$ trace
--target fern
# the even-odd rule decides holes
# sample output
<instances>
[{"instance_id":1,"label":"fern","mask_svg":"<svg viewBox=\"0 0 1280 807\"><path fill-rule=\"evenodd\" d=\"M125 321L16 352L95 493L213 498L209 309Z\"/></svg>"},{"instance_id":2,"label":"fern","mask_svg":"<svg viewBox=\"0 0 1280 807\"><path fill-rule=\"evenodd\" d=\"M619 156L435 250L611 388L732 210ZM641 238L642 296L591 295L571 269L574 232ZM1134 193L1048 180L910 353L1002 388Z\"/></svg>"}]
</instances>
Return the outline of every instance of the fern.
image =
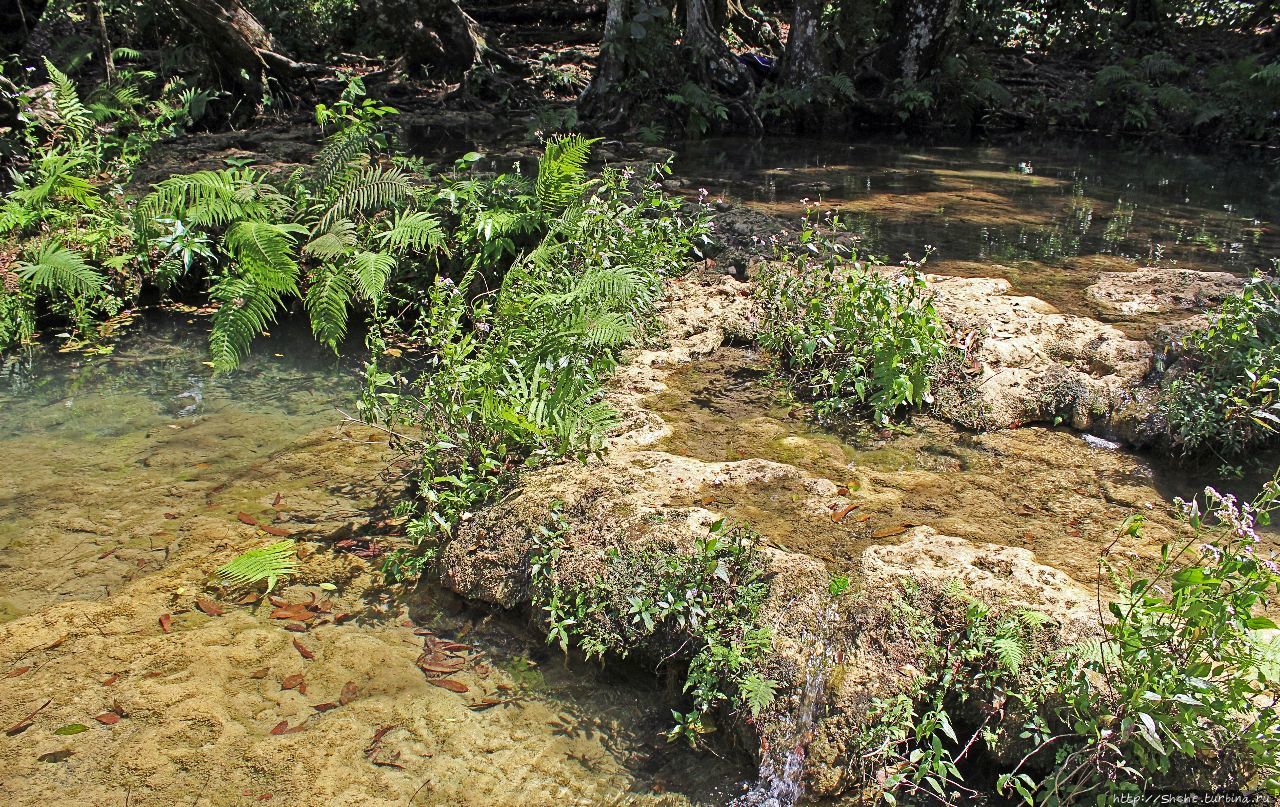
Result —
<instances>
[{"instance_id":1,"label":"fern","mask_svg":"<svg viewBox=\"0 0 1280 807\"><path fill-rule=\"evenodd\" d=\"M296 546L294 540L284 540L273 544L246 551L225 565L216 570L215 575L218 581L231 588L254 584L266 580L268 593L273 589L277 581L296 572Z\"/></svg>"},{"instance_id":2,"label":"fern","mask_svg":"<svg viewBox=\"0 0 1280 807\"><path fill-rule=\"evenodd\" d=\"M386 249L398 252L410 250L423 251L427 249L444 249L446 242L446 235L438 219L430 214L421 211L403 212L398 213L386 231L379 233L376 237Z\"/></svg>"},{"instance_id":3,"label":"fern","mask_svg":"<svg viewBox=\"0 0 1280 807\"><path fill-rule=\"evenodd\" d=\"M545 214L558 215L580 198L585 188L585 166L590 154L592 145L599 139L588 139L576 134L549 139L545 147L544 154L540 161L535 190L538 206Z\"/></svg>"},{"instance_id":4,"label":"fern","mask_svg":"<svg viewBox=\"0 0 1280 807\"><path fill-rule=\"evenodd\" d=\"M253 339L263 332L275 318L275 314L281 302L280 290L261 285L246 277L227 277L215 284L210 295L220 305L213 317L213 327L210 338L210 351L215 369L221 373L234 369L248 352Z\"/></svg>"},{"instance_id":5,"label":"fern","mask_svg":"<svg viewBox=\"0 0 1280 807\"><path fill-rule=\"evenodd\" d=\"M339 189L332 205L321 218L320 228L327 228L333 221L350 216L354 213L386 208L401 203L412 195L413 188L407 175L400 168L375 166L366 169L348 179Z\"/></svg>"},{"instance_id":6,"label":"fern","mask_svg":"<svg viewBox=\"0 0 1280 807\"><path fill-rule=\"evenodd\" d=\"M81 101L74 83L46 57L42 57L51 82L54 87L53 102L58 121L70 131L77 142L83 141L93 130L93 116Z\"/></svg>"},{"instance_id":7,"label":"fern","mask_svg":"<svg viewBox=\"0 0 1280 807\"><path fill-rule=\"evenodd\" d=\"M348 308L353 292L348 274L340 268L330 264L324 264L316 271L307 290L304 304L310 318L315 337L336 352L339 343L345 338L348 320Z\"/></svg>"},{"instance_id":8,"label":"fern","mask_svg":"<svg viewBox=\"0 0 1280 807\"><path fill-rule=\"evenodd\" d=\"M18 270L21 277L32 285L43 289L52 294L65 296L81 304L100 296L104 280L85 260L83 256L55 241L45 245L33 255L30 261L19 263Z\"/></svg>"},{"instance_id":9,"label":"fern","mask_svg":"<svg viewBox=\"0 0 1280 807\"><path fill-rule=\"evenodd\" d=\"M1025 642L1021 637L1010 635L1004 635L993 639L992 648L1002 667L1011 673L1016 673L1025 659L1028 648Z\"/></svg>"},{"instance_id":10,"label":"fern","mask_svg":"<svg viewBox=\"0 0 1280 807\"><path fill-rule=\"evenodd\" d=\"M770 706L775 700L777 683L765 678L760 673L752 673L741 680L738 685L742 701L748 708L753 718L758 718L762 712Z\"/></svg>"},{"instance_id":11,"label":"fern","mask_svg":"<svg viewBox=\"0 0 1280 807\"><path fill-rule=\"evenodd\" d=\"M379 128L369 123L355 123L342 128L327 138L324 145L314 159L309 178L312 188L321 189L332 187L345 176L366 165L369 159L368 152L375 142Z\"/></svg>"},{"instance_id":12,"label":"fern","mask_svg":"<svg viewBox=\"0 0 1280 807\"><path fill-rule=\"evenodd\" d=\"M390 276L396 265L394 257L386 253L366 251L361 251L351 257L350 266L356 286L361 296L370 302L377 304L381 299Z\"/></svg>"},{"instance_id":13,"label":"fern","mask_svg":"<svg viewBox=\"0 0 1280 807\"><path fill-rule=\"evenodd\" d=\"M179 218L192 225L207 227L221 227L241 219L280 220L289 217L290 200L260 172L247 168L208 170L186 175L171 177L157 184L142 204L143 212L155 218Z\"/></svg>"}]
</instances>

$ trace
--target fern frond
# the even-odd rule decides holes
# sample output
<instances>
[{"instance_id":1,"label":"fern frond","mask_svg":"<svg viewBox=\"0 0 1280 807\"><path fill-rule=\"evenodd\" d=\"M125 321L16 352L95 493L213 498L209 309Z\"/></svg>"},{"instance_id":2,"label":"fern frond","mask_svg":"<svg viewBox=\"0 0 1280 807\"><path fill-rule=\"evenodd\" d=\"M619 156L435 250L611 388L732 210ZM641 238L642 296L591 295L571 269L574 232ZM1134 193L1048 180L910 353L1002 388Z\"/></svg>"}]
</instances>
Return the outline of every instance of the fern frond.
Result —
<instances>
[{"instance_id":1,"label":"fern frond","mask_svg":"<svg viewBox=\"0 0 1280 807\"><path fill-rule=\"evenodd\" d=\"M339 219L331 223L326 231L313 231L311 239L303 248L303 252L310 256L323 260L332 261L349 253L357 244L359 239L356 224L348 219Z\"/></svg>"},{"instance_id":2,"label":"fern frond","mask_svg":"<svg viewBox=\"0 0 1280 807\"><path fill-rule=\"evenodd\" d=\"M270 545L249 550L243 553L225 565L216 570L215 575L218 581L225 585L234 588L267 580L267 592L272 590L279 579L295 574L297 566L296 546L294 540L284 540Z\"/></svg>"},{"instance_id":3,"label":"fern frond","mask_svg":"<svg viewBox=\"0 0 1280 807\"><path fill-rule=\"evenodd\" d=\"M589 158L592 146L599 139L590 139L575 134L549 139L545 147L544 154L539 163L538 177L535 186L535 193L539 207L545 214L556 215L566 209L581 196L585 188L585 166Z\"/></svg>"},{"instance_id":4,"label":"fern frond","mask_svg":"<svg viewBox=\"0 0 1280 807\"><path fill-rule=\"evenodd\" d=\"M211 291L211 297L221 305L213 317L213 327L210 338L210 350L215 370L225 372L234 369L248 352L252 341L272 323L281 300L280 292L261 285L246 277L228 277L216 284Z\"/></svg>"},{"instance_id":5,"label":"fern frond","mask_svg":"<svg viewBox=\"0 0 1280 807\"><path fill-rule=\"evenodd\" d=\"M313 332L317 339L335 351L345 337L348 323L348 308L353 292L350 278L347 272L331 264L325 264L320 267L311 279L304 302L305 307L310 317Z\"/></svg>"},{"instance_id":6,"label":"fern frond","mask_svg":"<svg viewBox=\"0 0 1280 807\"><path fill-rule=\"evenodd\" d=\"M83 256L55 241L45 245L27 261L18 263L18 274L26 281L51 293L82 302L96 298L100 293L105 280L85 260Z\"/></svg>"},{"instance_id":7,"label":"fern frond","mask_svg":"<svg viewBox=\"0 0 1280 807\"><path fill-rule=\"evenodd\" d=\"M313 166L308 179L313 191L323 196L328 196L328 190L345 176L365 167L369 160L369 152L373 144L377 129L369 123L355 123L342 128L327 137L323 146L313 160Z\"/></svg>"},{"instance_id":8,"label":"fern frond","mask_svg":"<svg viewBox=\"0 0 1280 807\"><path fill-rule=\"evenodd\" d=\"M388 229L377 236L385 248L394 252L402 252L409 250L420 252L429 247L433 249L443 249L446 243L446 235L439 220L434 216L422 211L401 211L396 215Z\"/></svg>"},{"instance_id":9,"label":"fern frond","mask_svg":"<svg viewBox=\"0 0 1280 807\"><path fill-rule=\"evenodd\" d=\"M412 195L413 187L409 177L400 168L373 166L348 179L341 187L335 197L332 205L321 219L320 226L326 230L334 220L348 217L357 212L365 213L378 209L384 209L401 203Z\"/></svg>"},{"instance_id":10,"label":"fern frond","mask_svg":"<svg viewBox=\"0 0 1280 807\"><path fill-rule=\"evenodd\" d=\"M1002 636L993 640L992 647L1001 665L1011 673L1016 673L1025 659L1027 647L1024 641L1020 637Z\"/></svg>"},{"instance_id":11,"label":"fern frond","mask_svg":"<svg viewBox=\"0 0 1280 807\"><path fill-rule=\"evenodd\" d=\"M350 259L349 266L361 297L376 304L381 300L387 283L396 266L395 258L390 254L382 252L361 251L354 254Z\"/></svg>"},{"instance_id":12,"label":"fern frond","mask_svg":"<svg viewBox=\"0 0 1280 807\"><path fill-rule=\"evenodd\" d=\"M227 230L223 237L224 248L240 265L241 270L256 284L277 293L284 292L296 293L297 266L292 256L293 234L299 230L296 226L253 220L234 222Z\"/></svg>"},{"instance_id":13,"label":"fern frond","mask_svg":"<svg viewBox=\"0 0 1280 807\"><path fill-rule=\"evenodd\" d=\"M290 205L289 199L260 172L247 168L208 170L169 178L155 185L142 204L142 210L151 217L180 219L189 224L202 227L220 227L239 219L265 219L279 220L287 217Z\"/></svg>"},{"instance_id":14,"label":"fern frond","mask_svg":"<svg viewBox=\"0 0 1280 807\"><path fill-rule=\"evenodd\" d=\"M77 141L81 141L91 133L93 125L93 116L81 101L74 83L46 57L42 57L51 82L54 86L53 101L59 122L70 130Z\"/></svg>"}]
</instances>

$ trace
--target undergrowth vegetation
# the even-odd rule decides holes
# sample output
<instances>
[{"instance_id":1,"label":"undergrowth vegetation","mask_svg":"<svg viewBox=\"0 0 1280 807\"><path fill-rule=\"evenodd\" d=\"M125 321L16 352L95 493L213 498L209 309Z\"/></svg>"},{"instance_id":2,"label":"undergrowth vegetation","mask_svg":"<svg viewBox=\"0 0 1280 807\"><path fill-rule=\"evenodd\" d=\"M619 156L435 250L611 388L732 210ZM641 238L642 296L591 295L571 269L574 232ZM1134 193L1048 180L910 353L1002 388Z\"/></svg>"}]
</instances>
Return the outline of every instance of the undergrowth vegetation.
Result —
<instances>
[{"instance_id":1,"label":"undergrowth vegetation","mask_svg":"<svg viewBox=\"0 0 1280 807\"><path fill-rule=\"evenodd\" d=\"M723 704L756 717L773 702L777 684L760 673L759 664L774 646L771 631L758 625L758 612L768 592L762 561L754 553L759 538L747 529L716 521L689 552L658 545L638 546L624 540L606 548L602 571L586 580L564 572L558 562L570 528L564 515L557 508L536 537L531 562L532 604L548 627L547 642L557 642L565 652L574 644L589 658L626 658L632 655L679 659L687 665L683 691L693 704L688 711L673 710L675 725L667 737L692 743L715 728L711 715Z\"/></svg>"},{"instance_id":2,"label":"undergrowth vegetation","mask_svg":"<svg viewBox=\"0 0 1280 807\"><path fill-rule=\"evenodd\" d=\"M889 802L903 796L920 802L961 803L988 788L1030 804L1114 803L1153 788L1280 793L1280 650L1270 617L1280 594L1280 576L1259 541L1258 531L1280 506L1280 477L1249 504L1207 489L1204 502L1182 503L1190 537L1164 544L1153 569L1117 565L1109 551L1102 554L1102 571L1119 595L1098 617L1097 636L1062 649L1059 628L1042 616L1015 608L986 606L957 588L930 593L908 584L892 606L903 638L919 649L921 672L908 693L876 703L854 767L865 777L888 771L881 781ZM1119 535L1139 533L1143 521L1136 515L1120 526Z\"/></svg>"},{"instance_id":3,"label":"undergrowth vegetation","mask_svg":"<svg viewBox=\"0 0 1280 807\"><path fill-rule=\"evenodd\" d=\"M1178 348L1185 355L1161 390L1161 407L1174 448L1187 455L1216 455L1228 469L1251 453L1275 441L1280 432L1280 285L1274 277L1256 276L1242 292L1227 299L1212 315L1209 324L1188 334Z\"/></svg>"},{"instance_id":4,"label":"undergrowth vegetation","mask_svg":"<svg viewBox=\"0 0 1280 807\"><path fill-rule=\"evenodd\" d=\"M810 220L800 234L798 246L781 248L778 259L766 265L759 276L758 297L763 309L760 345L771 351L801 397L813 401L816 412L823 418L867 412L882 424L901 411L930 402L930 369L946 355L946 336L917 261L895 271L883 270L872 262L857 260L847 247L823 233L841 227L839 217L829 217L820 228Z\"/></svg>"},{"instance_id":5,"label":"undergrowth vegetation","mask_svg":"<svg viewBox=\"0 0 1280 807\"><path fill-rule=\"evenodd\" d=\"M362 414L391 432L394 444L414 458L421 504L408 528L415 547L391 554L387 571L396 578L416 575L464 515L490 500L519 469L563 457L583 457L599 451L615 414L601 399L601 385L617 364L619 352L652 330L652 315L664 278L682 271L705 237L707 226L700 211L687 212L655 182L663 169L648 177L610 169L589 180L584 168L591 142L573 136L550 142L535 177L505 175L447 183L439 194L452 205L451 233L474 243L454 251L459 274L442 274L404 306L416 306L420 315L385 322L371 334L376 355L405 348L404 360L387 367L377 358L370 366ZM486 203L501 198L505 207Z\"/></svg>"}]
</instances>

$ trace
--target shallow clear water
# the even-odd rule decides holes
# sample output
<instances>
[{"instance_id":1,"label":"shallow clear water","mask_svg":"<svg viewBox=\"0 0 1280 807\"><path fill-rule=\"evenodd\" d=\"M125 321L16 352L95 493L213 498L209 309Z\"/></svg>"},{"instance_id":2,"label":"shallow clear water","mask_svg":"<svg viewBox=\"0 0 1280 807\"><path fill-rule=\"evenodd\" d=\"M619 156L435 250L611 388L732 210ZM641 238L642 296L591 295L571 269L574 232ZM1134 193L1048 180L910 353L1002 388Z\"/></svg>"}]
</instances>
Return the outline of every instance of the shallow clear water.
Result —
<instances>
[{"instance_id":1,"label":"shallow clear water","mask_svg":"<svg viewBox=\"0 0 1280 807\"><path fill-rule=\"evenodd\" d=\"M380 587L378 576L333 547L386 493L387 448L372 431L342 423L358 392L358 356L339 360L313 343L304 328L278 325L237 372L216 377L207 363L205 320L162 315L126 330L106 355L61 354L46 346L7 363L0 378L0 693L0 721L7 725L56 692L46 718L0 755L0 790L35 803L56 790L72 801L95 804L146 765L149 772L133 790L133 804L175 804L205 789L212 803L245 803L244 795L274 794L275 803L473 803L656 804L723 803L742 791L751 773L737 764L665 742L673 693L646 671L605 669L555 653L516 616L492 615L425 587L402 593ZM355 619L301 633L285 632L266 607L245 606L202 582L212 569L245 547L276 540L244 523L244 515L313 542L297 582L278 592L291 602L330 597ZM414 661L423 643L416 626L471 646L477 662L456 676L467 683L463 694L430 685ZM253 756L284 741L268 732L281 719L307 728L300 742L344 759L322 770L290 769L265 773ZM35 761L57 725L90 723L92 731L66 740L74 768L51 780L56 767ZM91 720L106 679L132 716L109 729ZM383 741L395 764L379 768L361 756L371 736L382 724L397 726ZM332 698L347 678L358 683L360 699L331 713L317 714L312 704ZM303 670L314 691L307 698L281 691L280 675ZM226 615L208 616L192 605L198 595L218 599ZM216 716L210 734L188 731L207 714ZM318 657L305 661L290 643L296 637ZM161 632L156 617L173 614L172 636Z\"/></svg>"},{"instance_id":2,"label":"shallow clear water","mask_svg":"<svg viewBox=\"0 0 1280 807\"><path fill-rule=\"evenodd\" d=\"M762 141L716 140L687 144L680 152L675 169L691 186L793 220L803 215L808 204L842 210L847 224L862 236L868 252L898 261L905 253L919 259L929 245L936 249L929 269L945 274L1006 277L1020 292L1038 296L1067 312L1094 315L1082 292L1100 273L1153 265L1242 274L1267 267L1280 253L1280 166L1262 156L1247 154L1212 157L1122 148L1114 144L1032 144L997 146L917 146L880 142L854 144L769 137Z\"/></svg>"}]
</instances>

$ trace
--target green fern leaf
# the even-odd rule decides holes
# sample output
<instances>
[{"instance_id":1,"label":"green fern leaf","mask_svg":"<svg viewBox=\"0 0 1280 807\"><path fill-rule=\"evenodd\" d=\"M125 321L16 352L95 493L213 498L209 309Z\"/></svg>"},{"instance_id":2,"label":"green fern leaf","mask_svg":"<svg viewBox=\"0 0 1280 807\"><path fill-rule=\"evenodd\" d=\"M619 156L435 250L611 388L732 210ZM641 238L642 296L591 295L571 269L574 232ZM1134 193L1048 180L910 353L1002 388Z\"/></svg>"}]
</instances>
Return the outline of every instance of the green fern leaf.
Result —
<instances>
[{"instance_id":1,"label":"green fern leaf","mask_svg":"<svg viewBox=\"0 0 1280 807\"><path fill-rule=\"evenodd\" d=\"M550 139L545 146L544 154L539 163L538 177L534 187L539 208L547 215L558 215L581 197L585 187L585 166L590 156L591 148L599 139L589 139L575 134Z\"/></svg>"},{"instance_id":2,"label":"green fern leaf","mask_svg":"<svg viewBox=\"0 0 1280 807\"><path fill-rule=\"evenodd\" d=\"M1016 673L1024 661L1027 650L1026 644L1022 639L1011 636L1002 636L993 640L992 647L1001 665L1011 673Z\"/></svg>"},{"instance_id":3,"label":"green fern leaf","mask_svg":"<svg viewBox=\"0 0 1280 807\"><path fill-rule=\"evenodd\" d=\"M358 291L361 297L376 304L381 300L390 276L396 265L395 258L387 253L366 251L360 251L353 255L349 264Z\"/></svg>"},{"instance_id":4,"label":"green fern leaf","mask_svg":"<svg viewBox=\"0 0 1280 807\"><path fill-rule=\"evenodd\" d=\"M215 370L225 372L234 369L248 352L252 341L265 330L274 319L281 300L280 292L256 283L249 277L228 277L216 284L211 291L211 297L221 305L213 316L213 327L210 338L210 350Z\"/></svg>"},{"instance_id":5,"label":"green fern leaf","mask_svg":"<svg viewBox=\"0 0 1280 807\"><path fill-rule=\"evenodd\" d=\"M339 344L345 338L348 322L348 308L353 292L348 274L338 267L328 264L320 267L312 278L304 302L310 318L314 336L336 352Z\"/></svg>"},{"instance_id":6,"label":"green fern leaf","mask_svg":"<svg viewBox=\"0 0 1280 807\"><path fill-rule=\"evenodd\" d=\"M54 86L53 101L59 122L69 130L77 141L81 141L91 133L93 126L93 116L81 101L74 83L46 57L42 57L51 82Z\"/></svg>"},{"instance_id":7,"label":"green fern leaf","mask_svg":"<svg viewBox=\"0 0 1280 807\"><path fill-rule=\"evenodd\" d=\"M267 592L271 591L279 579L295 574L297 566L296 543L292 540L285 540L266 546L246 551L225 565L216 570L215 575L218 581L227 586L233 588L254 584L263 580L267 581Z\"/></svg>"},{"instance_id":8,"label":"green fern leaf","mask_svg":"<svg viewBox=\"0 0 1280 807\"><path fill-rule=\"evenodd\" d=\"M27 261L18 263L19 276L34 286L44 289L51 294L60 295L81 302L92 300L100 294L104 280L85 260L83 256L55 241L45 245Z\"/></svg>"}]
</instances>

